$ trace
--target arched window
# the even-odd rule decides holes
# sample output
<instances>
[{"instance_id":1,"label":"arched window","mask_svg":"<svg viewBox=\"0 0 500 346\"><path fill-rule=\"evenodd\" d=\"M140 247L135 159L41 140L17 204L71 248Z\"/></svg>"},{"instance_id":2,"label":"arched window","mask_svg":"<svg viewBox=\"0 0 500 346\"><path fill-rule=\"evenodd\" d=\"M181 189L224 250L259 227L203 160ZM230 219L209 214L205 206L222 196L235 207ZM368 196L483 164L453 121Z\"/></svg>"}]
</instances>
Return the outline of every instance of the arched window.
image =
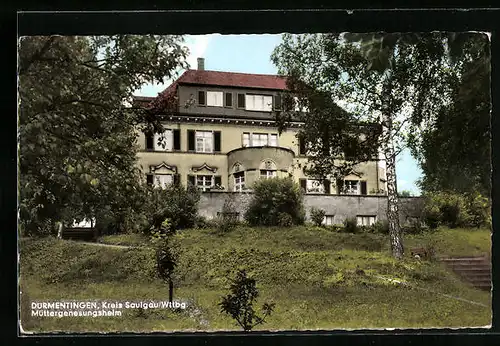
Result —
<instances>
[{"instance_id":1,"label":"arched window","mask_svg":"<svg viewBox=\"0 0 500 346\"><path fill-rule=\"evenodd\" d=\"M269 159L268 159L261 161L260 168L260 178L263 179L268 179L273 178L277 176L277 168L275 162Z\"/></svg>"}]
</instances>

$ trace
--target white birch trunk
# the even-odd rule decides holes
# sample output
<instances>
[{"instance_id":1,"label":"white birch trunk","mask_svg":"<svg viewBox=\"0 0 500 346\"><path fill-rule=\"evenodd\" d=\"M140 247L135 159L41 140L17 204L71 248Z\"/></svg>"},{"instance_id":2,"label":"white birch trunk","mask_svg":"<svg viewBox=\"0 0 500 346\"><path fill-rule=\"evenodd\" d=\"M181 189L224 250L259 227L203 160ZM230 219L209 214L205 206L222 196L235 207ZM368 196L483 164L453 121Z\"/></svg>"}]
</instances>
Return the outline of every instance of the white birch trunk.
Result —
<instances>
[{"instance_id":1,"label":"white birch trunk","mask_svg":"<svg viewBox=\"0 0 500 346\"><path fill-rule=\"evenodd\" d=\"M392 72L389 68L385 73L385 79L382 93L382 121L383 125L382 140L382 147L386 162L387 188L387 217L389 225L389 231L392 254L396 259L403 259L404 250L401 229L399 221L399 217L396 172L396 161L394 145L393 122L390 106L391 98L391 84Z\"/></svg>"}]
</instances>

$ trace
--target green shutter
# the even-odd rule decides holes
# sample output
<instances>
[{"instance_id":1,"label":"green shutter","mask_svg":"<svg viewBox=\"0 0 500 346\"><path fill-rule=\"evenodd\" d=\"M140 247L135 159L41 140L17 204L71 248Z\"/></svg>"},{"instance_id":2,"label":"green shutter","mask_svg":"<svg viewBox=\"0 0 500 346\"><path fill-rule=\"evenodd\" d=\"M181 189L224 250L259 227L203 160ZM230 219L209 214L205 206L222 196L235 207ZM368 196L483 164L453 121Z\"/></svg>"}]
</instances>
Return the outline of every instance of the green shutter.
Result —
<instances>
[{"instance_id":1,"label":"green shutter","mask_svg":"<svg viewBox=\"0 0 500 346\"><path fill-rule=\"evenodd\" d=\"M343 181L342 179L338 179L337 178L336 183L337 194L341 194L342 191Z\"/></svg>"},{"instance_id":2,"label":"green shutter","mask_svg":"<svg viewBox=\"0 0 500 346\"><path fill-rule=\"evenodd\" d=\"M302 178L300 179L299 180L301 189L302 189L304 193L307 192L307 179Z\"/></svg>"},{"instance_id":3,"label":"green shutter","mask_svg":"<svg viewBox=\"0 0 500 346\"><path fill-rule=\"evenodd\" d=\"M173 150L180 150L181 148L180 142L181 144L180 137L180 130L178 129L174 129L173 132Z\"/></svg>"},{"instance_id":4,"label":"green shutter","mask_svg":"<svg viewBox=\"0 0 500 346\"><path fill-rule=\"evenodd\" d=\"M238 94L237 107L240 108L245 108L245 94Z\"/></svg>"},{"instance_id":5,"label":"green shutter","mask_svg":"<svg viewBox=\"0 0 500 346\"><path fill-rule=\"evenodd\" d=\"M215 176L214 179L215 182L214 182L216 186L219 185L217 186L222 186L221 177L222 176Z\"/></svg>"},{"instance_id":6,"label":"green shutter","mask_svg":"<svg viewBox=\"0 0 500 346\"><path fill-rule=\"evenodd\" d=\"M173 184L178 186L179 184L180 186L180 174L174 174L173 179Z\"/></svg>"},{"instance_id":7,"label":"green shutter","mask_svg":"<svg viewBox=\"0 0 500 346\"><path fill-rule=\"evenodd\" d=\"M154 136L150 133L145 133L146 147L147 150L154 150Z\"/></svg>"},{"instance_id":8,"label":"green shutter","mask_svg":"<svg viewBox=\"0 0 500 346\"><path fill-rule=\"evenodd\" d=\"M147 174L146 176L146 180L148 185L153 185L154 178L153 174Z\"/></svg>"},{"instance_id":9,"label":"green shutter","mask_svg":"<svg viewBox=\"0 0 500 346\"><path fill-rule=\"evenodd\" d=\"M214 131L214 151L216 152L220 152L221 150L221 132L219 131Z\"/></svg>"},{"instance_id":10,"label":"green shutter","mask_svg":"<svg viewBox=\"0 0 500 346\"><path fill-rule=\"evenodd\" d=\"M361 195L367 195L367 182L365 181L361 181Z\"/></svg>"},{"instance_id":11,"label":"green shutter","mask_svg":"<svg viewBox=\"0 0 500 346\"><path fill-rule=\"evenodd\" d=\"M188 135L188 150L191 151L195 151L195 131L193 130L189 130L187 131Z\"/></svg>"},{"instance_id":12,"label":"green shutter","mask_svg":"<svg viewBox=\"0 0 500 346\"><path fill-rule=\"evenodd\" d=\"M193 175L189 175L187 176L188 178L188 184L190 184L194 186L195 184L195 176Z\"/></svg>"},{"instance_id":13,"label":"green shutter","mask_svg":"<svg viewBox=\"0 0 500 346\"><path fill-rule=\"evenodd\" d=\"M330 188L331 182L329 179L325 179L324 182L325 194L330 194L331 192Z\"/></svg>"},{"instance_id":14,"label":"green shutter","mask_svg":"<svg viewBox=\"0 0 500 346\"><path fill-rule=\"evenodd\" d=\"M198 94L198 104L200 105L204 105L206 104L205 97L205 91L199 91Z\"/></svg>"}]
</instances>

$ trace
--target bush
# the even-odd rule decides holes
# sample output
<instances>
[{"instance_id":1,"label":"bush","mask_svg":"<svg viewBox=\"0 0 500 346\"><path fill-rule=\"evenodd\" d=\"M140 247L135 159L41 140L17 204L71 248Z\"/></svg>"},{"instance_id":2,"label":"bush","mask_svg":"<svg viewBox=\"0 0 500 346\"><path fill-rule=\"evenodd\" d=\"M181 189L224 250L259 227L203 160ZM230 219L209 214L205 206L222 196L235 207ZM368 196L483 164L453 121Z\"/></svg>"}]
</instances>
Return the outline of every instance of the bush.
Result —
<instances>
[{"instance_id":1,"label":"bush","mask_svg":"<svg viewBox=\"0 0 500 346\"><path fill-rule=\"evenodd\" d=\"M389 224L387 220L382 220L384 221L378 221L374 223L374 224L370 226L370 230L375 233L385 234L389 234Z\"/></svg>"},{"instance_id":2,"label":"bush","mask_svg":"<svg viewBox=\"0 0 500 346\"><path fill-rule=\"evenodd\" d=\"M357 220L354 218L348 218L344 220L344 232L349 233L357 233L359 229L358 225L357 224Z\"/></svg>"},{"instance_id":3,"label":"bush","mask_svg":"<svg viewBox=\"0 0 500 346\"><path fill-rule=\"evenodd\" d=\"M483 196L479 192L475 192L470 194L466 196L467 216L467 222L469 226L474 227L491 227L491 215L490 202L488 198Z\"/></svg>"},{"instance_id":4,"label":"bush","mask_svg":"<svg viewBox=\"0 0 500 346\"><path fill-rule=\"evenodd\" d=\"M491 219L490 204L488 199L477 192L465 195L452 192L439 192L437 193L431 193L427 194L422 214L425 224L432 229L436 228L440 225L444 225L451 228L462 227L480 227L490 225Z\"/></svg>"},{"instance_id":5,"label":"bush","mask_svg":"<svg viewBox=\"0 0 500 346\"><path fill-rule=\"evenodd\" d=\"M312 207L310 210L310 214L312 222L317 226L320 227L322 224L324 220L326 213L324 210L318 208Z\"/></svg>"},{"instance_id":6,"label":"bush","mask_svg":"<svg viewBox=\"0 0 500 346\"><path fill-rule=\"evenodd\" d=\"M148 187L146 191L148 197L143 209L144 217L142 225L142 230L148 232L152 229L160 227L162 222L168 218L170 222L171 229L174 230L190 228L194 227L197 219L198 204L200 197L200 193L195 187L191 186L185 188L181 186L171 185L164 189Z\"/></svg>"},{"instance_id":7,"label":"bush","mask_svg":"<svg viewBox=\"0 0 500 346\"><path fill-rule=\"evenodd\" d=\"M291 178L273 178L271 179L261 180L255 183L253 187L254 192L253 197L245 214L245 219L251 226L283 226L300 225L304 223L305 215L303 204L303 198L301 190L298 184L294 183Z\"/></svg>"}]
</instances>

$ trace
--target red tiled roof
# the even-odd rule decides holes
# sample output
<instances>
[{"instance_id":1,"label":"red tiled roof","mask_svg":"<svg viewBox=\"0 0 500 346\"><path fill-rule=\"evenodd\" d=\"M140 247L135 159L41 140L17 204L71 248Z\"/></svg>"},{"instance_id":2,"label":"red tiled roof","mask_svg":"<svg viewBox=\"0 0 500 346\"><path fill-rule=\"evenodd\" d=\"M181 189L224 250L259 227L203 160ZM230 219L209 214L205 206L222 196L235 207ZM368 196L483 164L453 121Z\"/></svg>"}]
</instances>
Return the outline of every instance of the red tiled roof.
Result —
<instances>
[{"instance_id":1,"label":"red tiled roof","mask_svg":"<svg viewBox=\"0 0 500 346\"><path fill-rule=\"evenodd\" d=\"M150 109L163 110L175 108L177 86L181 84L209 85L213 86L236 87L281 90L287 90L286 77L274 75L255 74L227 72L200 70L186 70L180 77L164 90L155 98L148 105ZM145 100L139 100L137 96L137 101L147 101Z\"/></svg>"},{"instance_id":2,"label":"red tiled roof","mask_svg":"<svg viewBox=\"0 0 500 346\"><path fill-rule=\"evenodd\" d=\"M274 75L254 74L244 73L226 72L201 70L187 70L176 82L180 84L197 84L219 86L252 88L267 89L286 90L286 77Z\"/></svg>"}]
</instances>

